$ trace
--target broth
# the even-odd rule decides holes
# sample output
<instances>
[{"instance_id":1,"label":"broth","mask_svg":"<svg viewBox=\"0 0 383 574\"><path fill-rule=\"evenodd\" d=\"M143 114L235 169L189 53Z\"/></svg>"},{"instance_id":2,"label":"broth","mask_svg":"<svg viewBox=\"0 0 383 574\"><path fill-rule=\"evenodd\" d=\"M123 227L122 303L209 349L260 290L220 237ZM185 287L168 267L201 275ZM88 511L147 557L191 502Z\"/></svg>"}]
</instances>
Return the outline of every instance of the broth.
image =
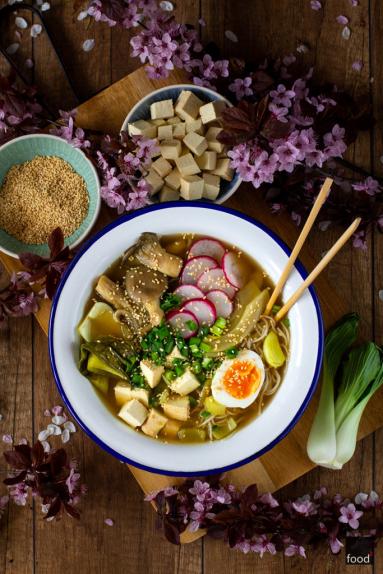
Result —
<instances>
[{"instance_id":1,"label":"broth","mask_svg":"<svg viewBox=\"0 0 383 574\"><path fill-rule=\"evenodd\" d=\"M181 397L170 390L175 380L170 378L168 367L166 367L159 383L152 389L137 376L138 386L133 386L136 390L141 389L150 394L147 409L154 409L169 420L154 438L167 442L193 442L205 440L217 440L235 432L257 416L266 408L282 381L289 350L289 334L288 323L276 325L271 317L261 316L258 322L240 344L224 352L217 352L213 358L211 367L203 370L204 363L208 364L207 356L196 360L190 353L191 343L184 342L188 348L189 358L178 359L184 368L198 378L200 386L186 395L189 402L189 416L186 420L172 419L164 410L163 401ZM217 372L219 368L223 368L223 362L228 361L233 369L240 357L244 357L240 366L246 365L248 370L260 377L263 368L265 379L260 385L259 395L244 409L235 405L244 397L237 396L226 398L232 406L225 406L215 400L206 400L212 397L212 381L218 377ZM247 285L255 281L258 291L267 289L271 293L274 286L268 275L251 256L240 251L234 246L220 241L226 252L234 253L243 274L250 279ZM164 235L160 239L161 246L169 253L181 258L185 263L190 247L203 237L191 234ZM119 416L123 404L116 399L115 388L132 383L132 376L124 380L112 374L102 389L94 388L105 405L114 416ZM286 359L281 366L271 366L266 360L263 345L266 338L270 332L274 332L278 339L281 350ZM105 275L118 285L123 282L127 269L136 265L135 258L123 255L105 271ZM119 334L112 315L104 322L95 322L95 328L99 330L99 339L112 334L114 338ZM236 292L234 310L222 331L222 338L230 329L231 321L234 321L236 312L242 308L239 302L240 293L245 291L246 287ZM95 286L85 308L84 319L96 301L103 301ZM171 293L180 285L179 277L169 279L166 294ZM143 353L140 348L153 331L139 338L133 337L138 349L134 354ZM200 345L206 340L220 341L220 336L216 336L209 331L205 339L203 334ZM218 382L215 390L226 396L228 387ZM259 368L255 366L255 352L260 359ZM85 372L91 382L95 382L94 377ZM206 405L214 411L221 414L214 414L207 409ZM149 352L153 355L153 351L144 351L146 359ZM201 337L201 328L196 339ZM184 307L179 305L176 310ZM280 306L281 300L276 303Z\"/></svg>"}]
</instances>

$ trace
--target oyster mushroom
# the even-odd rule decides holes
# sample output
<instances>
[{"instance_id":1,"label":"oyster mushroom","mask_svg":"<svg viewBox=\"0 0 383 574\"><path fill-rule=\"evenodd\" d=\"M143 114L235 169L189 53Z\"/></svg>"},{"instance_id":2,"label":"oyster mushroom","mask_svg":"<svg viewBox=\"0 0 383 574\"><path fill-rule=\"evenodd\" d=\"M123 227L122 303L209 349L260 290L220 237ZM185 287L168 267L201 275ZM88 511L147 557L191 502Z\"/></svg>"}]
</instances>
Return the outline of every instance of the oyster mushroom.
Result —
<instances>
[{"instance_id":1,"label":"oyster mushroom","mask_svg":"<svg viewBox=\"0 0 383 574\"><path fill-rule=\"evenodd\" d=\"M147 332L150 327L148 314L142 306L138 305L129 299L125 294L123 289L113 281L103 274L99 279L95 289L98 294L107 302L113 306L116 310L115 315L116 319L122 323L126 323L132 332L134 332L138 334Z\"/></svg>"},{"instance_id":2,"label":"oyster mushroom","mask_svg":"<svg viewBox=\"0 0 383 574\"><path fill-rule=\"evenodd\" d=\"M125 283L126 291L130 298L144 306L149 315L152 326L158 325L161 321L164 314L160 306L160 297L167 287L167 280L164 274L150 268L144 265L138 265L135 267L128 268L125 277Z\"/></svg>"},{"instance_id":3,"label":"oyster mushroom","mask_svg":"<svg viewBox=\"0 0 383 574\"><path fill-rule=\"evenodd\" d=\"M148 232L144 232L140 237L135 247L134 251L129 253L129 255L134 255L137 260L143 265L160 272L171 277L178 277L183 263L182 259L175 255L169 253L162 247L156 234Z\"/></svg>"}]
</instances>

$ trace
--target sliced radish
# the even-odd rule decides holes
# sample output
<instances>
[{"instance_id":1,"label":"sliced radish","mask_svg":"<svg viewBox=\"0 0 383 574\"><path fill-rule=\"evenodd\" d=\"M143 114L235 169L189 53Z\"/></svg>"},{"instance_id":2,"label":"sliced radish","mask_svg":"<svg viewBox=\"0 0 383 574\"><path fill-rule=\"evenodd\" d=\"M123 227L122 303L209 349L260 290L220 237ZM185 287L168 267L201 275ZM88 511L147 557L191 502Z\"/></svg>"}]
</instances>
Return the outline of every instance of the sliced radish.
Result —
<instances>
[{"instance_id":1,"label":"sliced radish","mask_svg":"<svg viewBox=\"0 0 383 574\"><path fill-rule=\"evenodd\" d=\"M185 285L181 285L175 289L174 294L181 298L181 302L187 301L193 299L204 298L204 293L195 285L187 284L183 284Z\"/></svg>"},{"instance_id":2,"label":"sliced radish","mask_svg":"<svg viewBox=\"0 0 383 574\"><path fill-rule=\"evenodd\" d=\"M173 328L177 332L184 338L187 339L193 336L198 332L199 324L197 317L191 312L187 310L183 310L179 311L175 310L167 314L166 318L168 322ZM192 321L196 326L195 328L191 328L189 321Z\"/></svg>"},{"instance_id":3,"label":"sliced radish","mask_svg":"<svg viewBox=\"0 0 383 574\"><path fill-rule=\"evenodd\" d=\"M224 272L220 267L216 269L210 269L206 271L200 276L198 280L197 285L204 293L214 290L220 290L225 292L231 300L235 296L236 290L226 279Z\"/></svg>"},{"instance_id":4,"label":"sliced radish","mask_svg":"<svg viewBox=\"0 0 383 574\"><path fill-rule=\"evenodd\" d=\"M196 241L191 247L188 256L189 259L194 257L201 256L207 256L211 257L220 263L226 251L224 246L218 240L214 239L207 238L203 238Z\"/></svg>"},{"instance_id":5,"label":"sliced radish","mask_svg":"<svg viewBox=\"0 0 383 574\"><path fill-rule=\"evenodd\" d=\"M213 325L215 321L217 316L215 307L212 302L208 301L205 299L197 298L199 299L193 299L189 301L183 306L182 310L190 312L196 316L200 326L209 326Z\"/></svg>"},{"instance_id":6,"label":"sliced radish","mask_svg":"<svg viewBox=\"0 0 383 574\"><path fill-rule=\"evenodd\" d=\"M217 289L210 291L206 294L206 298L215 306L216 312L218 317L228 318L232 314L234 306L233 303L225 292Z\"/></svg>"},{"instance_id":7,"label":"sliced radish","mask_svg":"<svg viewBox=\"0 0 383 574\"><path fill-rule=\"evenodd\" d=\"M218 268L218 264L216 260L209 256L198 256L188 260L185 265L181 273L181 284L196 285L199 277L204 271L215 268Z\"/></svg>"},{"instance_id":8,"label":"sliced radish","mask_svg":"<svg viewBox=\"0 0 383 574\"><path fill-rule=\"evenodd\" d=\"M244 263L238 255L238 254L232 251L230 251L225 253L222 262L222 267L227 280L231 285L237 289L239 289L243 287L247 281L247 272L244 267Z\"/></svg>"}]
</instances>

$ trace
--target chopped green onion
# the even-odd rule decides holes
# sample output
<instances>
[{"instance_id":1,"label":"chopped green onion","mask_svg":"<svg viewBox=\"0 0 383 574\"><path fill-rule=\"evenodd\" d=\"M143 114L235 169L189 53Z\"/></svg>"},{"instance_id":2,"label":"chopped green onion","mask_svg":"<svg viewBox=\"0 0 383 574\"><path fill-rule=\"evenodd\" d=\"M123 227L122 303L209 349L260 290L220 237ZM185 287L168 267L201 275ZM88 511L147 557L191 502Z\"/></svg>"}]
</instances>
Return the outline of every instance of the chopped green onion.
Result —
<instances>
[{"instance_id":1,"label":"chopped green onion","mask_svg":"<svg viewBox=\"0 0 383 574\"><path fill-rule=\"evenodd\" d=\"M213 363L213 359L209 357L204 357L202 361L202 367L207 370L208 369L210 368Z\"/></svg>"},{"instance_id":2,"label":"chopped green onion","mask_svg":"<svg viewBox=\"0 0 383 574\"><path fill-rule=\"evenodd\" d=\"M272 312L273 314L277 314L278 312L281 308L281 306L277 305L273 305L272 308Z\"/></svg>"},{"instance_id":3,"label":"chopped green onion","mask_svg":"<svg viewBox=\"0 0 383 574\"><path fill-rule=\"evenodd\" d=\"M166 342L165 346L165 350L166 354L170 354L174 347L174 342L171 340L170 340Z\"/></svg>"},{"instance_id":4,"label":"chopped green onion","mask_svg":"<svg viewBox=\"0 0 383 574\"><path fill-rule=\"evenodd\" d=\"M189 401L190 405L192 408L196 406L197 406L197 401L194 396L189 396Z\"/></svg>"},{"instance_id":5,"label":"chopped green onion","mask_svg":"<svg viewBox=\"0 0 383 574\"><path fill-rule=\"evenodd\" d=\"M186 325L190 330L195 331L197 329L197 325L195 321L191 320L187 320L189 321L186 321Z\"/></svg>"},{"instance_id":6,"label":"chopped green onion","mask_svg":"<svg viewBox=\"0 0 383 574\"><path fill-rule=\"evenodd\" d=\"M281 322L288 328L290 327L290 322L289 318L285 317Z\"/></svg>"},{"instance_id":7,"label":"chopped green onion","mask_svg":"<svg viewBox=\"0 0 383 574\"><path fill-rule=\"evenodd\" d=\"M223 331L223 329L219 327L214 325L210 330L212 333L218 337L220 337L222 335Z\"/></svg>"},{"instance_id":8,"label":"chopped green onion","mask_svg":"<svg viewBox=\"0 0 383 574\"><path fill-rule=\"evenodd\" d=\"M198 337L191 337L189 340L189 342L190 346L194 345L199 346L201 343L201 339Z\"/></svg>"},{"instance_id":9,"label":"chopped green onion","mask_svg":"<svg viewBox=\"0 0 383 574\"><path fill-rule=\"evenodd\" d=\"M210 332L209 327L205 326L202 326L200 329L199 334L201 337L205 337L210 334L208 333Z\"/></svg>"},{"instance_id":10,"label":"chopped green onion","mask_svg":"<svg viewBox=\"0 0 383 574\"><path fill-rule=\"evenodd\" d=\"M233 347L228 349L227 349L225 353L227 357L232 358L236 357L238 354L239 350L237 348Z\"/></svg>"},{"instance_id":11,"label":"chopped green onion","mask_svg":"<svg viewBox=\"0 0 383 574\"><path fill-rule=\"evenodd\" d=\"M200 416L204 418L209 418L207 417L211 416L211 413L205 410L206 411L202 411L200 414Z\"/></svg>"},{"instance_id":12,"label":"chopped green onion","mask_svg":"<svg viewBox=\"0 0 383 574\"><path fill-rule=\"evenodd\" d=\"M201 351L208 352L212 350L212 346L204 342L201 342L200 347Z\"/></svg>"},{"instance_id":13,"label":"chopped green onion","mask_svg":"<svg viewBox=\"0 0 383 574\"><path fill-rule=\"evenodd\" d=\"M222 329L224 329L225 328L227 323L226 319L222 317L218 317L214 324L214 326L216 326Z\"/></svg>"},{"instance_id":14,"label":"chopped green onion","mask_svg":"<svg viewBox=\"0 0 383 574\"><path fill-rule=\"evenodd\" d=\"M174 380L176 378L176 374L172 371L169 370L164 372L164 376L166 380L166 381L170 382Z\"/></svg>"},{"instance_id":15,"label":"chopped green onion","mask_svg":"<svg viewBox=\"0 0 383 574\"><path fill-rule=\"evenodd\" d=\"M192 366L194 373L198 374L202 372L202 367L201 363L198 362L194 362L192 365Z\"/></svg>"},{"instance_id":16,"label":"chopped green onion","mask_svg":"<svg viewBox=\"0 0 383 574\"><path fill-rule=\"evenodd\" d=\"M185 370L184 366L176 365L175 368L175 372L178 378L179 377L185 372Z\"/></svg>"},{"instance_id":17,"label":"chopped green onion","mask_svg":"<svg viewBox=\"0 0 383 574\"><path fill-rule=\"evenodd\" d=\"M181 302L181 298L178 296L172 293L167 293L162 299L160 303L160 305L161 309L165 312L167 312L179 306Z\"/></svg>"}]
</instances>

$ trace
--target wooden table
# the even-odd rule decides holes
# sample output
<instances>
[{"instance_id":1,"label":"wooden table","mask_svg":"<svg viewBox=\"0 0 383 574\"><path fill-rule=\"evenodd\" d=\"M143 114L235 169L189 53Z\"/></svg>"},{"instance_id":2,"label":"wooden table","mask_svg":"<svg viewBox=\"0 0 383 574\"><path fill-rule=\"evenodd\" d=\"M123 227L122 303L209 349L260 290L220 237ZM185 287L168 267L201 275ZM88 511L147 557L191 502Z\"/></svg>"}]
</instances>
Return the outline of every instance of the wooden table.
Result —
<instances>
[{"instance_id":1,"label":"wooden table","mask_svg":"<svg viewBox=\"0 0 383 574\"><path fill-rule=\"evenodd\" d=\"M151 507L143 501L140 489L125 467L98 448L83 433L72 442L89 490L80 523L65 519L58 523L44 524L38 504L25 509L12 506L0 522L0 573L14 574L77 573L81 574L128 573L142 574L149 573L215 574L231 570L239 574L262 573L309 572L318 567L332 574L346 571L344 557L334 558L324 548L310 553L307 561L295 558L245 556L229 550L221 543L207 539L179 548L164 542ZM292 52L303 42L311 48L304 58L315 66L318 77L334 82L356 94L366 94L371 98L377 119L381 119L383 71L381 67L383 13L380 0L360 0L358 8L351 8L348 1L327 0L322 11L311 11L309 0L183 0L178 0L177 19L196 24L201 16L207 21L202 33L205 40L213 40L228 54L258 59L269 53L279 55ZM44 409L60 402L50 370L45 336L33 320L25 318L0 325L0 411L4 417L0 424L0 436L7 432L31 440L46 423L43 417ZM80 97L84 100L137 67L137 63L129 58L129 33L93 23L88 29L73 16L73 2L53 0L53 9L47 16ZM383 287L383 240L377 233L369 239L367 251L345 250L331 265L327 275L337 290L361 316L363 336L383 342L383 303L377 294ZM280 492L283 497L298 496L323 484L331 491L351 495L359 491L383 490L383 465L379 454L383 446L383 430L359 443L354 458L341 472L316 469ZM76 104L44 38L40 37L32 44L29 39L22 43L19 57L33 56L35 63L34 78L40 88L50 92L51 105L67 109ZM349 153L349 159L368 169L383 170L378 158L383 154L382 130L379 122L371 133L363 135ZM317 257L333 242L336 232L329 231L325 234L318 232L310 239L312 253ZM341 39L341 27L335 20L340 13L350 16L352 35L349 41ZM92 52L84 53L80 46L86 38L95 38L96 46ZM375 557L375 572L381 572L383 567L383 545ZM362 59L365 67L359 73L352 70L352 61ZM231 30L240 38L237 44L225 38L225 30ZM108 516L116 522L113 528L103 525ZM6 468L0 459L0 472L3 476ZM354 566L353 573L368 571Z\"/></svg>"}]
</instances>

